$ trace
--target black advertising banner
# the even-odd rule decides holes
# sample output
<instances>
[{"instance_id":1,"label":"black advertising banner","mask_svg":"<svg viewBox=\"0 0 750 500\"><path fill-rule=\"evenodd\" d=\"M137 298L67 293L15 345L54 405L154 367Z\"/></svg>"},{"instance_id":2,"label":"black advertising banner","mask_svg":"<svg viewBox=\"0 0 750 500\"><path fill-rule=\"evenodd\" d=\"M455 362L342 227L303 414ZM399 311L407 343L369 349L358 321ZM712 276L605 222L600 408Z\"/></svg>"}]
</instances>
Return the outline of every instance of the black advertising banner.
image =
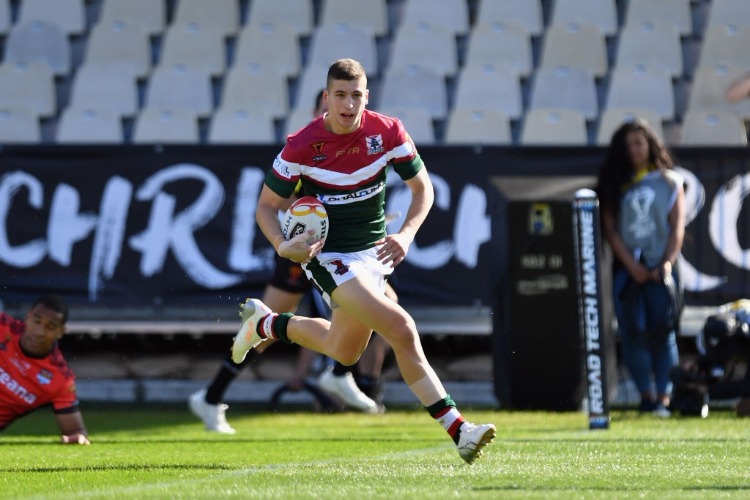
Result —
<instances>
[{"instance_id":1,"label":"black advertising banner","mask_svg":"<svg viewBox=\"0 0 750 500\"><path fill-rule=\"evenodd\" d=\"M3 153L0 182L0 273L4 295L35 294L40 290L62 291L73 301L139 307L217 295L215 291L259 287L268 279L271 257L268 245L255 226L253 209L265 171L277 151L273 149L222 149L220 156L207 147L163 148L126 146L102 148L87 147L71 148L6 149Z\"/></svg>"},{"instance_id":2,"label":"black advertising banner","mask_svg":"<svg viewBox=\"0 0 750 500\"><path fill-rule=\"evenodd\" d=\"M0 298L7 304L28 300L43 290L62 292L75 304L139 308L181 306L198 303L205 307L259 292L271 276L273 250L255 224L255 205L265 174L280 148L276 147L133 146L93 147L8 147L0 152ZM483 170L454 168L468 159L461 154L444 155L440 153L424 155L431 165L436 194L436 205L395 278L404 304L488 304L491 293L490 278L487 274L491 234ZM392 225L400 224L411 200L408 188L395 174L389 180L387 211L402 214Z\"/></svg>"},{"instance_id":3,"label":"black advertising banner","mask_svg":"<svg viewBox=\"0 0 750 500\"><path fill-rule=\"evenodd\" d=\"M254 208L263 177L280 147L195 146L5 147L0 151L0 299L7 304L26 300L44 290L63 292L74 303L122 307L217 303L262 290L272 271L272 249L255 225ZM567 198L578 188L592 187L603 152L601 148L425 147L419 149L431 174L437 197L432 211L395 276L400 297L405 305L495 305L495 294L506 272L508 246L505 213L508 200ZM750 221L743 201L750 190L747 148L680 149L674 152L687 185L689 222L681 266L688 304L717 304L750 296ZM405 214L409 203L409 189L393 174L389 180L386 211ZM397 219L389 229L397 228L402 219Z\"/></svg>"}]
</instances>

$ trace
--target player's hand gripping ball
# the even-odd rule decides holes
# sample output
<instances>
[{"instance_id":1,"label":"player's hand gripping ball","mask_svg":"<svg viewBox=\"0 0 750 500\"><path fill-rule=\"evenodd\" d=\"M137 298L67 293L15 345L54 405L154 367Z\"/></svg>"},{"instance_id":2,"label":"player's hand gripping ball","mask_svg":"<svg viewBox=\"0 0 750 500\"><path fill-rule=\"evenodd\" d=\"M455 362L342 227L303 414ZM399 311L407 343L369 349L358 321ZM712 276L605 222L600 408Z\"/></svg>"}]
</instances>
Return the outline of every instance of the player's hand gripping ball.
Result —
<instances>
[{"instance_id":1,"label":"player's hand gripping ball","mask_svg":"<svg viewBox=\"0 0 750 500\"><path fill-rule=\"evenodd\" d=\"M327 236L329 226L327 213L324 205L316 198L312 196L304 196L293 203L286 212L282 220L281 229L284 236L287 240L291 239L300 234L307 233L312 229L314 232L307 241L310 244L318 240L325 240Z\"/></svg>"}]
</instances>

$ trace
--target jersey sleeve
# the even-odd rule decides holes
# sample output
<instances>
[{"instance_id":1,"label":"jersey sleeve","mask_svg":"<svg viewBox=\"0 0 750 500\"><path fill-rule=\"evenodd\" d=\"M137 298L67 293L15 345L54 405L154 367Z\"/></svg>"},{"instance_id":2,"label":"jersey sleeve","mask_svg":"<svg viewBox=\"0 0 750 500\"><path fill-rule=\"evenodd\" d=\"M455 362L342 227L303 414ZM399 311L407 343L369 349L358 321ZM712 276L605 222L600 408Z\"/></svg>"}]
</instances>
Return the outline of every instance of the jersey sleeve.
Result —
<instances>
[{"instance_id":1,"label":"jersey sleeve","mask_svg":"<svg viewBox=\"0 0 750 500\"><path fill-rule=\"evenodd\" d=\"M294 141L289 137L286 145L275 159L272 167L267 173L265 179L265 184L273 191L281 197L288 198L294 193L301 177L301 165L296 150Z\"/></svg>"},{"instance_id":2,"label":"jersey sleeve","mask_svg":"<svg viewBox=\"0 0 750 500\"><path fill-rule=\"evenodd\" d=\"M400 176L402 180L407 180L412 178L425 166L412 139L399 119L394 118L394 147L390 149L392 157L390 158L395 172Z\"/></svg>"},{"instance_id":3,"label":"jersey sleeve","mask_svg":"<svg viewBox=\"0 0 750 500\"><path fill-rule=\"evenodd\" d=\"M75 383L75 379L71 378L66 381L52 398L51 401L52 406L55 413L70 413L78 410L79 404Z\"/></svg>"}]
</instances>

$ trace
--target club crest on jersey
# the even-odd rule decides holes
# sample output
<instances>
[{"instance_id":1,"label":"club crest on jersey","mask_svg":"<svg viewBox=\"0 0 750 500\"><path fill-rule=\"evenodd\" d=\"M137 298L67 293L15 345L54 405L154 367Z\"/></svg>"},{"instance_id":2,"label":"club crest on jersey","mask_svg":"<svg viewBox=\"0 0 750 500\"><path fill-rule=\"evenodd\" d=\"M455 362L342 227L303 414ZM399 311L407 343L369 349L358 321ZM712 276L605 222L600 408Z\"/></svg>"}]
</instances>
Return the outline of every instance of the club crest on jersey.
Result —
<instances>
[{"instance_id":1,"label":"club crest on jersey","mask_svg":"<svg viewBox=\"0 0 750 500\"><path fill-rule=\"evenodd\" d=\"M334 259L326 263L327 266L331 266L335 267L333 273L340 276L346 274L349 270L349 266L344 264L343 260L338 259Z\"/></svg>"},{"instance_id":2,"label":"club crest on jersey","mask_svg":"<svg viewBox=\"0 0 750 500\"><path fill-rule=\"evenodd\" d=\"M37 375L37 381L42 385L47 385L51 383L53 377L52 373L46 370L42 369Z\"/></svg>"},{"instance_id":3,"label":"club crest on jersey","mask_svg":"<svg viewBox=\"0 0 750 500\"><path fill-rule=\"evenodd\" d=\"M314 143L310 145L314 149L315 153L312 158L313 162L318 162L326 160L327 156L322 152L324 144L324 141Z\"/></svg>"},{"instance_id":4,"label":"club crest on jersey","mask_svg":"<svg viewBox=\"0 0 750 500\"><path fill-rule=\"evenodd\" d=\"M382 153L384 150L382 136L381 134L377 134L379 135L369 136L365 138L367 146L367 154L370 155Z\"/></svg>"}]
</instances>

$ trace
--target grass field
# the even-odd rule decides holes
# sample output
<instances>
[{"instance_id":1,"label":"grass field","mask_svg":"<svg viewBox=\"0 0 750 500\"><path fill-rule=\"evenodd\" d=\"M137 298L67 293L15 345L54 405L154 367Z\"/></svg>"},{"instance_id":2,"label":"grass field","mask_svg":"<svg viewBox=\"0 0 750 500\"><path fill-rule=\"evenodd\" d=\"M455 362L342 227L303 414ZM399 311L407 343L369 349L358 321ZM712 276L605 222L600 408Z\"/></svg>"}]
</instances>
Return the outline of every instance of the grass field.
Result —
<instances>
[{"instance_id":1,"label":"grass field","mask_svg":"<svg viewBox=\"0 0 750 500\"><path fill-rule=\"evenodd\" d=\"M58 445L53 417L46 409L25 417L0 434L0 498L344 498L348 499L391 498L713 498L750 496L750 423L727 411L713 411L707 420L680 417L663 420L629 411L614 412L609 431L588 431L585 415L578 413L509 412L464 409L470 421L496 423L499 435L481 460L470 466L462 462L445 432L423 411L415 409L391 410L384 415L338 414L332 415L301 412L266 413L236 404L230 409L230 422L239 430L235 436L208 434L183 406L148 406L84 407L85 416L93 444L89 447Z\"/></svg>"}]
</instances>

